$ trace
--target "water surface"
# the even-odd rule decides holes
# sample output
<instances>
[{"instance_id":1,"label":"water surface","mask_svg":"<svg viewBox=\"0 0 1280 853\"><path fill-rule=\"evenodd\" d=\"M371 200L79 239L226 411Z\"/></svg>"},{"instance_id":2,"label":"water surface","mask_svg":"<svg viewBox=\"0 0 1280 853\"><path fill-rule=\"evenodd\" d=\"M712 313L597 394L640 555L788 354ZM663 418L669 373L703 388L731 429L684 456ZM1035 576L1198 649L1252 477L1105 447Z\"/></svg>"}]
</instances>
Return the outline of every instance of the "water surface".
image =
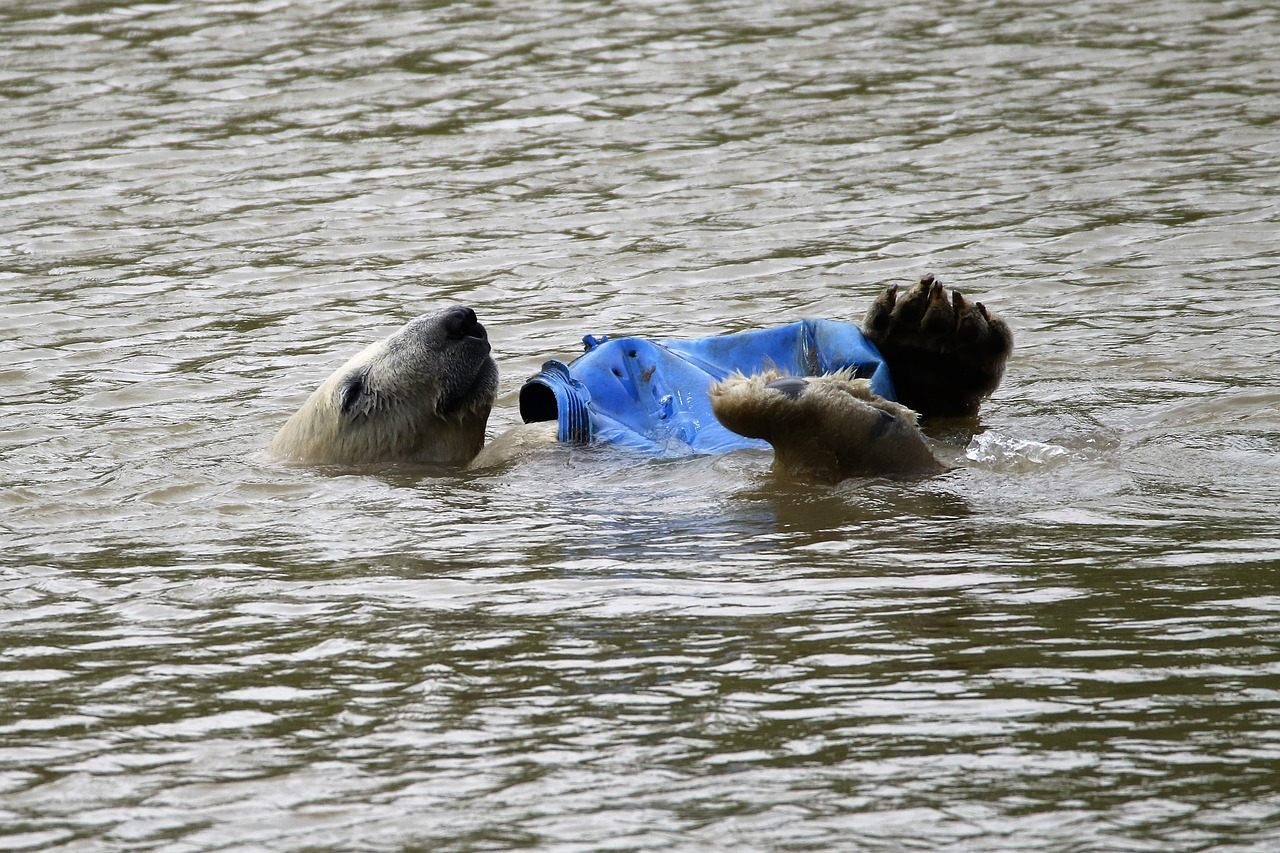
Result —
<instances>
[{"instance_id":1,"label":"water surface","mask_svg":"<svg viewBox=\"0 0 1280 853\"><path fill-rule=\"evenodd\" d=\"M0 9L0 533L0 849L60 851L393 850L1273 850L1280 841L1279 349L1280 77L1274 58L1280 15L1264 2L868 3L447 3L373 2L19 3ZM881 287L931 271L1002 312L1019 346L976 431L943 424L931 434L957 471L919 484L861 480L819 489L771 479L765 454L653 461L597 450L556 452L497 473L338 472L271 465L256 453L316 383L363 344L446 302L472 304L490 330L504 378L493 432L515 421L514 391L547 357L571 358L585 332L691 336L756 328L809 316L857 319Z\"/></svg>"}]
</instances>

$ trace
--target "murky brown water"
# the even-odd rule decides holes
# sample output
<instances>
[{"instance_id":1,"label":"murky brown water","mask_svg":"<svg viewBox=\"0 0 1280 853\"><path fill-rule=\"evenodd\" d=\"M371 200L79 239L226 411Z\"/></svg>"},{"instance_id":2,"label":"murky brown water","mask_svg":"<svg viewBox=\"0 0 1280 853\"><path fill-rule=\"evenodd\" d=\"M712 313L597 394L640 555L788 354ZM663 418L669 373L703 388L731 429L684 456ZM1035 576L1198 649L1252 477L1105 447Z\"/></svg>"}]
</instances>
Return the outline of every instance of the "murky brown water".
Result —
<instances>
[{"instance_id":1,"label":"murky brown water","mask_svg":"<svg viewBox=\"0 0 1280 853\"><path fill-rule=\"evenodd\" d=\"M0 6L0 716L0 849L65 851L452 850L660 850L1271 851L1280 846L1280 249L1280 14L1267 2L697 3L166 2L124 5L19 1ZM645 462L607 452L558 453L497 474L433 476L417 470L341 475L266 465L254 454L311 387L364 342L447 300L473 304L490 329L504 374L504 427L518 383L547 357L571 357L584 332L699 335L813 316L858 317L879 287L930 270L1001 309L1020 345L978 436L936 434L961 470L925 483L853 482L814 490L769 480L765 455Z\"/></svg>"}]
</instances>

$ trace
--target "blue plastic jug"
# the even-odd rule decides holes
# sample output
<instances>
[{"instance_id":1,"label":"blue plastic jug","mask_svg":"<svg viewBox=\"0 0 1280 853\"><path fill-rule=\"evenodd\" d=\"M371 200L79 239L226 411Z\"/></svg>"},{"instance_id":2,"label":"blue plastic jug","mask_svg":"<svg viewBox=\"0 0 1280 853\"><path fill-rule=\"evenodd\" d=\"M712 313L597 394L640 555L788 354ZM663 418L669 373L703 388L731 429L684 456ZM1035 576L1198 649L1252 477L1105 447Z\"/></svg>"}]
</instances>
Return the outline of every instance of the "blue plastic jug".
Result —
<instances>
[{"instance_id":1,"label":"blue plastic jug","mask_svg":"<svg viewBox=\"0 0 1280 853\"><path fill-rule=\"evenodd\" d=\"M545 363L541 372L524 383L519 394L520 415L525 422L558 420L558 439L563 442L607 442L635 448L658 457L721 453L740 448L768 448L767 443L728 431L713 416L708 393L709 386L735 372L750 375L774 368L787 375L812 376L852 368L857 376L869 379L873 392L892 401L894 392L887 366L876 349L854 324L820 319L810 319L773 328L684 341L584 337L586 352L568 365L554 359Z\"/></svg>"}]
</instances>

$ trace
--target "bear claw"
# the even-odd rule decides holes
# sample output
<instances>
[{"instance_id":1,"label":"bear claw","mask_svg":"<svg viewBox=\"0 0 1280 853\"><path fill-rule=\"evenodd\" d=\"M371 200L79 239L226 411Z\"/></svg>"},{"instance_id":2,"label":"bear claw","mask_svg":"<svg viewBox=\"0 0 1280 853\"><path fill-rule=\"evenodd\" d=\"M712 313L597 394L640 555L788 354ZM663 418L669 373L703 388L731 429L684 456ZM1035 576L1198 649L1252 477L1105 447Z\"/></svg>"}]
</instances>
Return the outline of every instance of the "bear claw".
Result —
<instances>
[{"instance_id":1,"label":"bear claw","mask_svg":"<svg viewBox=\"0 0 1280 853\"><path fill-rule=\"evenodd\" d=\"M1004 321L982 303L969 301L958 290L948 292L933 274L925 274L899 299L896 285L889 286L876 298L864 321L864 332L886 360L900 401L925 416L970 416L977 413L981 401L995 391L1013 346L1013 337Z\"/></svg>"}]
</instances>

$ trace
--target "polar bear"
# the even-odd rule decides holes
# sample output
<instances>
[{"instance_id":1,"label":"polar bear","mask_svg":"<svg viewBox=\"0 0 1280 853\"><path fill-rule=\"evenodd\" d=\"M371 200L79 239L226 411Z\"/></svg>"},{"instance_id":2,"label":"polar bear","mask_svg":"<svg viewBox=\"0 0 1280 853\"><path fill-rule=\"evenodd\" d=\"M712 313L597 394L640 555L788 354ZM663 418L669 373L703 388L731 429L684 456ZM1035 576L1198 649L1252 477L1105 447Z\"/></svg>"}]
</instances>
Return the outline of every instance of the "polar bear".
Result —
<instances>
[{"instance_id":1,"label":"polar bear","mask_svg":"<svg viewBox=\"0 0 1280 853\"><path fill-rule=\"evenodd\" d=\"M498 372L486 331L471 308L453 306L436 314L416 318L389 337L367 347L332 374L284 424L267 449L276 458L307 464L360 465L400 462L467 463L476 457L484 443L486 425L498 388Z\"/></svg>"},{"instance_id":2,"label":"polar bear","mask_svg":"<svg viewBox=\"0 0 1280 853\"><path fill-rule=\"evenodd\" d=\"M774 469L784 475L833 482L856 476L920 477L947 470L932 454L917 424L917 413L930 417L971 416L998 385L1014 341L1005 322L982 306L946 289L931 275L923 277L899 299L896 285L879 294L863 321L862 335L876 346L890 372L897 402L880 397L851 368L820 375L783 375L775 370L727 377L706 387L678 389L680 394L707 397L716 420L736 434L766 441L774 448ZM515 427L484 447L485 425L496 396L497 374L486 333L471 308L451 307L437 314L421 317L355 356L327 379L283 426L267 450L276 458L307 464L361 465L400 462L428 462L485 467L499 465L558 440L556 423L538 420Z\"/></svg>"}]
</instances>

